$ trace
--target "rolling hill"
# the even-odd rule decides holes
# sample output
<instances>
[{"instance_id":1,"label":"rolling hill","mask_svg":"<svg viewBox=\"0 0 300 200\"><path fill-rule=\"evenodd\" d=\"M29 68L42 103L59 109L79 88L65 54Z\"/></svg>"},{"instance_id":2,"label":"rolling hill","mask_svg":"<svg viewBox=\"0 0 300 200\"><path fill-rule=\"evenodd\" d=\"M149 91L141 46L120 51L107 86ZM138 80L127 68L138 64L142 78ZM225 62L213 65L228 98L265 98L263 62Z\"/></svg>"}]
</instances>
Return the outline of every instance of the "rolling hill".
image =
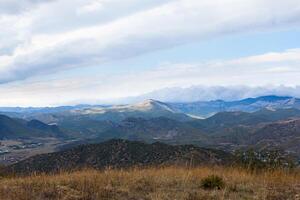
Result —
<instances>
[{"instance_id":1,"label":"rolling hill","mask_svg":"<svg viewBox=\"0 0 300 200\"><path fill-rule=\"evenodd\" d=\"M296 118L300 118L300 110L291 108L289 109L279 109L275 110L263 109L252 113L237 111L224 112L220 112L208 118L200 120L195 120L188 122L188 123L197 128L209 133L222 131L224 128L228 128L238 126L250 126L257 125L261 123L265 123L274 122L281 120L291 119Z\"/></svg>"},{"instance_id":2,"label":"rolling hill","mask_svg":"<svg viewBox=\"0 0 300 200\"><path fill-rule=\"evenodd\" d=\"M259 150L267 150L274 149L282 151L286 153L294 156L300 159L300 118L296 119L289 119L255 125L247 126L234 126L229 128L225 128L217 134L212 135L212 137L208 140L208 146L221 147L221 149L229 150L246 149L253 148Z\"/></svg>"},{"instance_id":3,"label":"rolling hill","mask_svg":"<svg viewBox=\"0 0 300 200\"><path fill-rule=\"evenodd\" d=\"M211 164L227 164L232 158L231 154L226 153L222 151L200 148L192 145L174 146L161 143L146 144L146 143L122 140L111 140L106 142L97 144L83 145L65 151L35 156L20 162L12 165L7 168L10 172L20 173L43 172L58 172L64 170L70 171L85 168L90 168L101 169L109 167L118 168L124 168L136 166L149 166L176 165L183 165L185 166Z\"/></svg>"},{"instance_id":4,"label":"rolling hill","mask_svg":"<svg viewBox=\"0 0 300 200\"><path fill-rule=\"evenodd\" d=\"M60 131L60 130L57 126L53 125L51 126L37 120L27 121L24 120L11 118L4 115L0 115L0 138L3 139L19 139L23 138L42 137L65 137L64 133Z\"/></svg>"},{"instance_id":5,"label":"rolling hill","mask_svg":"<svg viewBox=\"0 0 300 200\"><path fill-rule=\"evenodd\" d=\"M252 134L251 135L249 139L249 144L254 145L261 148L277 148L284 149L284 150L297 155L298 155L300 159L300 119L295 119L297 120L287 120L274 123L268 124L262 128L259 129Z\"/></svg>"},{"instance_id":6,"label":"rolling hill","mask_svg":"<svg viewBox=\"0 0 300 200\"><path fill-rule=\"evenodd\" d=\"M157 118L146 119L140 118L128 118L117 124L108 130L100 134L97 138L118 138L151 142L156 141L190 141L190 144L193 140L197 141L206 139L206 134L184 122L182 122L163 117L159 117Z\"/></svg>"}]
</instances>

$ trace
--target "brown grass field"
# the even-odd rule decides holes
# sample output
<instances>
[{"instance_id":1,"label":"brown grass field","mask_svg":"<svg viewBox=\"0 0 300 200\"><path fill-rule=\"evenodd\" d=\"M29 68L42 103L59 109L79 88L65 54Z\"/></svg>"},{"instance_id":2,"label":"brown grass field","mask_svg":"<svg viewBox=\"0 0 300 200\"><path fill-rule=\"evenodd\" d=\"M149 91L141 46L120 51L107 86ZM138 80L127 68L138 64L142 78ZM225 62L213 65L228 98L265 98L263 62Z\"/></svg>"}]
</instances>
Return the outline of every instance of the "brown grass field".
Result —
<instances>
[{"instance_id":1,"label":"brown grass field","mask_svg":"<svg viewBox=\"0 0 300 200\"><path fill-rule=\"evenodd\" d=\"M84 170L77 172L67 173L63 173L56 175L34 175L27 177L22 177L2 178L0 181L0 199L3 200L105 200L149 200L206 200L219 199L242 200L246 199L269 200L300 200L300 172L296 170L292 172L276 171L253 173L238 168L206 167L193 168L191 169L176 167L167 167L163 168L136 169L124 170L106 170L102 171L90 170ZM201 180L210 175L217 175L223 178L226 186L222 189L218 189L210 190L201 188Z\"/></svg>"}]
</instances>

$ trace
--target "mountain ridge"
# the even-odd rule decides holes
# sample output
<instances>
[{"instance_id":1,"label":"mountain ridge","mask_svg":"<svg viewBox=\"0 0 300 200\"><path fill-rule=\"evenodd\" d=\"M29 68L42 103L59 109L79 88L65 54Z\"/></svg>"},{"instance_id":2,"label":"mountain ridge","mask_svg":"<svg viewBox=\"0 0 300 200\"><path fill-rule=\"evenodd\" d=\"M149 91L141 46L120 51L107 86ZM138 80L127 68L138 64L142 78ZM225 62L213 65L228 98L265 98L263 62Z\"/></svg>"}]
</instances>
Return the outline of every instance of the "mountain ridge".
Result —
<instances>
[{"instance_id":1,"label":"mountain ridge","mask_svg":"<svg viewBox=\"0 0 300 200\"><path fill-rule=\"evenodd\" d=\"M248 98L240 100L234 101L225 101L221 100L207 101L202 101L187 103L168 103L173 109L184 113L198 116L207 118L217 113L227 111L233 111L254 112L263 109L268 109L272 110L281 109L287 109L291 108L300 109L300 99L292 97L286 96L282 96L271 95L267 96L262 96L254 98Z\"/></svg>"},{"instance_id":2,"label":"mountain ridge","mask_svg":"<svg viewBox=\"0 0 300 200\"><path fill-rule=\"evenodd\" d=\"M66 170L68 171L77 170L81 168L92 168L101 169L109 167L120 168L153 166L180 165L189 166L207 164L227 164L232 158L231 154L222 151L202 148L191 145L185 145L173 146L158 142L150 144L148 144L141 142L116 139L97 144L82 145L65 151L47 154L38 155L7 167L6 171L17 173L26 174L36 172L57 172Z\"/></svg>"}]
</instances>

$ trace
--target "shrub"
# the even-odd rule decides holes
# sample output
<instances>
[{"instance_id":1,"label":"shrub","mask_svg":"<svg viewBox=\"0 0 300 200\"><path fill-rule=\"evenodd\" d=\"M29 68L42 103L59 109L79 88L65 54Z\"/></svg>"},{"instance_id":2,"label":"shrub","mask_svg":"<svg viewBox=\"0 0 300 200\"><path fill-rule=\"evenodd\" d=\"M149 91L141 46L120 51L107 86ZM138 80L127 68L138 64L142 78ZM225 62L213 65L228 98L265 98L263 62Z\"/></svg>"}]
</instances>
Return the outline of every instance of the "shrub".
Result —
<instances>
[{"instance_id":1,"label":"shrub","mask_svg":"<svg viewBox=\"0 0 300 200\"><path fill-rule=\"evenodd\" d=\"M220 189L224 188L225 184L225 183L221 177L215 175L211 175L201 180L201 187L204 189Z\"/></svg>"}]
</instances>

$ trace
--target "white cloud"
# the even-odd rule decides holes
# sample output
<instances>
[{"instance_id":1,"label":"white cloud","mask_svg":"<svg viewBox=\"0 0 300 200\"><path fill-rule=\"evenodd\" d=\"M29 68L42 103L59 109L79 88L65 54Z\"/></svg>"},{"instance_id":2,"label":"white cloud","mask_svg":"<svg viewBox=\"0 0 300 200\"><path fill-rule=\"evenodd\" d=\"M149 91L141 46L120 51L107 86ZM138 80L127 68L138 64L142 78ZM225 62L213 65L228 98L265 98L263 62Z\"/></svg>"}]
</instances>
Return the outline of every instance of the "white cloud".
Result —
<instances>
[{"instance_id":1,"label":"white cloud","mask_svg":"<svg viewBox=\"0 0 300 200\"><path fill-rule=\"evenodd\" d=\"M31 78L26 81L9 83L0 87L0 93L6 95L0 99L0 105L13 105L26 106L33 105L37 106L50 105L55 105L83 103L97 103L110 102L130 96L137 96L149 93L146 97L158 98L162 100L185 101L203 100L221 98L229 99L268 94L292 95L300 97L299 81L300 73L300 49L292 49L282 52L272 53L230 60L203 62L204 63L167 64L147 71L124 73L107 76L107 74L97 74L89 75L79 74L61 78L54 76L46 76L43 80ZM163 90L164 88L176 88L172 89ZM193 86L201 85L201 87L195 87ZM179 88L189 88L187 89L177 89ZM157 92L151 93L158 90L162 90Z\"/></svg>"},{"instance_id":2,"label":"white cloud","mask_svg":"<svg viewBox=\"0 0 300 200\"><path fill-rule=\"evenodd\" d=\"M142 101L149 98L156 99L161 101L170 102L193 102L200 101L221 100L230 101L234 100L238 100L252 97L256 97L268 95L289 96L296 97L300 98L300 86L282 86L284 85L274 86L271 85L267 86L258 86L254 87L244 86L195 86L184 88L177 87L173 88L167 88L151 92L140 96L121 99L114 102L119 103L125 102L132 103Z\"/></svg>"},{"instance_id":3,"label":"white cloud","mask_svg":"<svg viewBox=\"0 0 300 200\"><path fill-rule=\"evenodd\" d=\"M79 14L91 12L95 12L100 10L103 9L104 5L102 4L107 3L110 1L100 0L95 0L89 3L90 4L85 5L77 10Z\"/></svg>"},{"instance_id":4,"label":"white cloud","mask_svg":"<svg viewBox=\"0 0 300 200\"><path fill-rule=\"evenodd\" d=\"M271 0L253 0L249 1L231 0L200 1L194 0L143 1L137 0L86 1L80 0L58 0L46 4L42 4L29 12L19 14L20 8L7 9L8 1L0 5L0 9L4 9L12 13L19 13L6 19L15 24L22 24L20 20L27 21L26 25L15 26L11 31L8 24L4 26L4 36L9 35L4 45L0 45L0 52L4 52L0 57L0 82L4 83L24 79L35 75L56 72L69 68L82 67L96 64L100 65L104 62L131 57L164 48L168 48L172 46L218 36L243 32L262 31L289 27L300 23L300 2L296 0L275 1ZM41 1L27 1L26 6ZM17 5L24 7L20 4L11 4L13 8ZM79 8L85 10L85 12L78 12ZM0 15L0 25L4 23ZM263 59L269 59L266 55Z\"/></svg>"}]
</instances>

